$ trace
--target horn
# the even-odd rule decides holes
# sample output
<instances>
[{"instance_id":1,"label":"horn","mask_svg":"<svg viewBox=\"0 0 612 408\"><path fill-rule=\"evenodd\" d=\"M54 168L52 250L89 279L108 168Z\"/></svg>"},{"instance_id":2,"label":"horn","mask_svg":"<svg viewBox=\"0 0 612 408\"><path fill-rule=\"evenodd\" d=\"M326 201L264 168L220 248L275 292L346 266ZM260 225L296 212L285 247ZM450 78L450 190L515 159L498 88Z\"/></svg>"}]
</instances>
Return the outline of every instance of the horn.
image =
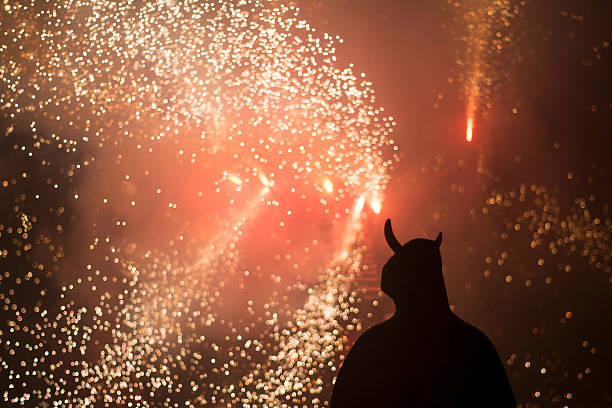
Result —
<instances>
[{"instance_id":1,"label":"horn","mask_svg":"<svg viewBox=\"0 0 612 408\"><path fill-rule=\"evenodd\" d=\"M439 233L434 241L439 248L441 246L442 238L442 232L439 232Z\"/></svg>"},{"instance_id":2,"label":"horn","mask_svg":"<svg viewBox=\"0 0 612 408\"><path fill-rule=\"evenodd\" d=\"M393 232L390 219L387 219L385 223L384 230L386 240L390 248L395 252L397 252L402 246L395 236Z\"/></svg>"}]
</instances>

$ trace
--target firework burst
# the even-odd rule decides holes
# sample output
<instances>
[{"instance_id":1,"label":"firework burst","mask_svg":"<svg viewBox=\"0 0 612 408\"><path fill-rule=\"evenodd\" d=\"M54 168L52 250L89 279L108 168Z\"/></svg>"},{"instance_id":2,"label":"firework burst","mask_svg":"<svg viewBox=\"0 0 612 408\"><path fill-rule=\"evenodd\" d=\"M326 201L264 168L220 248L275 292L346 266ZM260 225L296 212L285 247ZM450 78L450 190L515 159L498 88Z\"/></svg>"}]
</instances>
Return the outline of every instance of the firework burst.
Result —
<instances>
[{"instance_id":1,"label":"firework burst","mask_svg":"<svg viewBox=\"0 0 612 408\"><path fill-rule=\"evenodd\" d=\"M1 335L5 345L0 373L10 385L2 400L15 405L92 406L280 406L323 405L349 332L360 329L359 297L350 282L363 269L358 224L368 208L380 213L388 167L396 157L391 134L395 123L375 103L372 84L349 68L338 68L334 48L342 39L318 32L299 17L298 9L274 2L245 0L239 2L201 1L88 1L4 3L0 61L1 73L0 103L5 132L14 144L10 154L24 156L27 169L4 179L4 195L17 202L2 231L4 257L20 267L3 275L4 321ZM47 189L31 191L32 183L45 178Z\"/></svg>"}]
</instances>

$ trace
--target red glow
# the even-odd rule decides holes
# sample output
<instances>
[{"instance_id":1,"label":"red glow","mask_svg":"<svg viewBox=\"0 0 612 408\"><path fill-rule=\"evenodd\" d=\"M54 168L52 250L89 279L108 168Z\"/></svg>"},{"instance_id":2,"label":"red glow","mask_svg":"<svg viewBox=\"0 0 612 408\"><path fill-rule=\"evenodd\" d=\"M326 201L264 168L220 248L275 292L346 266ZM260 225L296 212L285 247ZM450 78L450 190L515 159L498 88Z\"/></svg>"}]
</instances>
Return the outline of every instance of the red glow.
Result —
<instances>
[{"instance_id":1,"label":"red glow","mask_svg":"<svg viewBox=\"0 0 612 408\"><path fill-rule=\"evenodd\" d=\"M473 118L471 117L469 117L467 121L466 136L466 140L468 143L472 141L473 133Z\"/></svg>"}]
</instances>

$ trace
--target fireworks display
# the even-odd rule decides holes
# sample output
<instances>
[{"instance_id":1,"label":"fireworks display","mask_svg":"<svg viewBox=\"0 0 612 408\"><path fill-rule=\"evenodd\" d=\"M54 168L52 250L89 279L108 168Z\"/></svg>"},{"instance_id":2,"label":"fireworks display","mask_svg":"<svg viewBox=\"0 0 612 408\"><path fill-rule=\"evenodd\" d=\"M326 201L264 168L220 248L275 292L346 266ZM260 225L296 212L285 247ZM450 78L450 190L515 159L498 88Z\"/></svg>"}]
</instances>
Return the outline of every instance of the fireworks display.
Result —
<instances>
[{"instance_id":1,"label":"fireworks display","mask_svg":"<svg viewBox=\"0 0 612 408\"><path fill-rule=\"evenodd\" d=\"M3 1L0 31L0 185L0 342L0 379L3 405L31 407L327 407L335 375L355 337L394 310L378 288L379 267L391 253L377 242L382 238L382 220L392 214L401 240L444 231L443 259L452 308L483 329L497 346L521 406L609 406L612 396L604 386L610 337L600 320L610 309L612 228L604 162L596 157L575 161L571 141L547 131L523 111L538 111L536 103L521 95L523 77L516 70L551 34L545 23L532 24L529 2L477 0L430 5L451 45L449 63L415 78L404 68L423 58L423 50L408 53L391 40L383 47L358 38L412 38L404 30L407 6L379 7L371 3L259 0L59 1ZM609 33L588 36L573 26L565 38L581 38L578 64L596 79L607 69ZM584 131L596 135L608 125L612 106L605 91L584 97ZM436 97L430 114L413 105L408 94L421 95L421 87ZM582 24L586 17L571 8L549 12L572 24ZM376 69L388 65L401 74L397 78ZM523 138L510 133L525 126L530 131ZM369 23L388 29L364 32ZM466 134L460 147L454 142L458 133ZM508 126L510 136L495 126Z\"/></svg>"},{"instance_id":2,"label":"fireworks display","mask_svg":"<svg viewBox=\"0 0 612 408\"><path fill-rule=\"evenodd\" d=\"M12 28L3 33L3 116L9 123L4 132L16 135L16 149L33 168L5 181L5 191L46 176L47 188L23 194L2 234L18 240L8 257L21 256L26 270L8 272L7 279L18 284L6 296L8 328L3 333L9 355L2 360L4 381L13 384L3 395L4 402L25 406L44 401L57 406L119 405L138 406L168 405L276 406L306 402L318 407L321 392L327 391L347 335L359 325L350 278L361 270L359 220L369 206L377 213L387 180L386 167L393 161L392 121L375 105L371 84L348 68L338 68L334 60L336 38L318 33L299 17L294 7L263 2L73 2L50 4L5 4L4 19ZM59 217L52 233L36 223L48 211ZM77 241L71 249L57 233L72 234ZM40 258L43 246L54 252L52 259ZM44 287L49 278L62 283L57 289ZM29 290L42 299L32 305Z\"/></svg>"},{"instance_id":3,"label":"fireworks display","mask_svg":"<svg viewBox=\"0 0 612 408\"><path fill-rule=\"evenodd\" d=\"M464 89L467 122L466 129L466 142L472 142L474 121L479 111L491 107L490 94L500 87L499 82L510 79L508 67L502 67L509 59L501 60L500 56L504 53L508 53L506 48L514 48L521 37L513 25L513 20L521 16L520 11L526 5L526 1L498 0L494 1L484 0L470 0L462 2L456 2L448 0L448 4L453 12L454 20L459 22L463 30L459 40L465 45L458 48L457 64L461 67L459 77ZM521 59L516 57L516 52L510 53L514 56L510 60Z\"/></svg>"}]
</instances>

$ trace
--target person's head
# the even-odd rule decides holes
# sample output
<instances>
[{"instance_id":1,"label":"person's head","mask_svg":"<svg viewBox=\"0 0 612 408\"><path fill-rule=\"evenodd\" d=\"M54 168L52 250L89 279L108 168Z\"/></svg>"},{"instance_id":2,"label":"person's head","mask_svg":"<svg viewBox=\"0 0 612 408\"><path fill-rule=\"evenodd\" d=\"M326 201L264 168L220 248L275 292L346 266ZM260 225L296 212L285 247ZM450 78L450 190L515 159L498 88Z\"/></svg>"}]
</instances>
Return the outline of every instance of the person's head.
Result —
<instances>
[{"instance_id":1,"label":"person's head","mask_svg":"<svg viewBox=\"0 0 612 408\"><path fill-rule=\"evenodd\" d=\"M385 237L388 244L395 253L382 268L381 289L394 300L398 311L416 306L439 306L442 301L447 307L448 303L442 272L441 254L439 249L443 238L440 232L435 240L430 240L421 238L413 239L402 246L392 231L390 218L386 220L385 227Z\"/></svg>"}]
</instances>

